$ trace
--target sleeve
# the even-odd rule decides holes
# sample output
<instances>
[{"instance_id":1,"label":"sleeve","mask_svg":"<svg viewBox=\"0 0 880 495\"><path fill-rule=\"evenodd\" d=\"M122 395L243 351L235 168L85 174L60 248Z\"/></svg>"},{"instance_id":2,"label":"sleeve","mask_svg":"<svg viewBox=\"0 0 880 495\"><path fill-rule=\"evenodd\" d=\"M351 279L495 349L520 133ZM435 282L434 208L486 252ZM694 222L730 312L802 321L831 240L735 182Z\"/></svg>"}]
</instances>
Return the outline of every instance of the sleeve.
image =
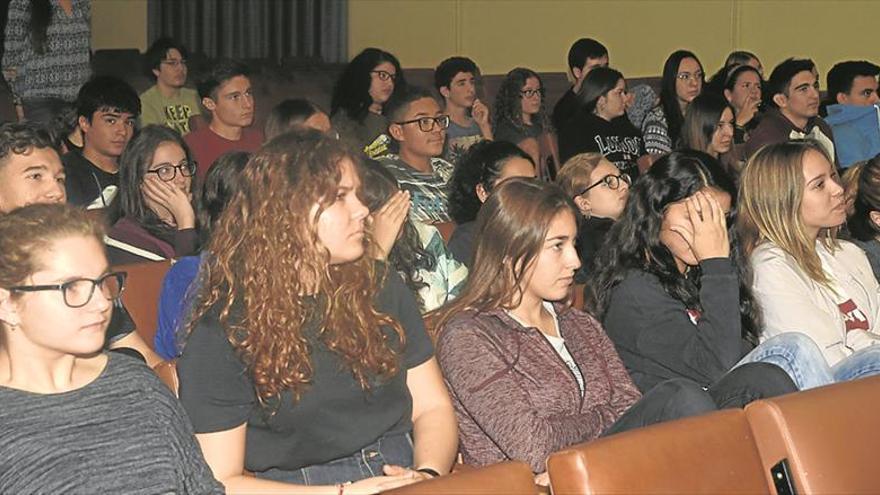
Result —
<instances>
[{"instance_id":1,"label":"sleeve","mask_svg":"<svg viewBox=\"0 0 880 495\"><path fill-rule=\"evenodd\" d=\"M192 255L197 251L198 237L197 229L193 228L176 230L173 238L175 254L176 257L188 256Z\"/></svg>"},{"instance_id":2,"label":"sleeve","mask_svg":"<svg viewBox=\"0 0 880 495\"><path fill-rule=\"evenodd\" d=\"M2 62L2 66L4 70L19 68L22 63L25 49L25 44L28 43L29 17L27 0L12 0L8 6L8 18L5 31L5 39L4 52Z\"/></svg>"},{"instance_id":3,"label":"sleeve","mask_svg":"<svg viewBox=\"0 0 880 495\"><path fill-rule=\"evenodd\" d=\"M739 282L731 261L726 258L704 260L700 265L702 270L700 296L702 311L694 325L684 305L666 293L657 279L651 279L649 284L644 284L645 279L631 279L622 283L613 295L611 304L622 321L640 330L636 339L634 352L641 356L681 375L705 384L714 383L733 367L742 356L741 323L739 308Z\"/></svg>"},{"instance_id":4,"label":"sleeve","mask_svg":"<svg viewBox=\"0 0 880 495\"><path fill-rule=\"evenodd\" d=\"M406 336L406 343L404 352L406 367L411 369L429 360L434 354L434 350L426 330L415 296L395 271L387 269L384 283L377 298L376 306L378 310L397 319L403 328ZM379 268L380 272L386 269L384 263Z\"/></svg>"},{"instance_id":5,"label":"sleeve","mask_svg":"<svg viewBox=\"0 0 880 495\"><path fill-rule=\"evenodd\" d=\"M668 124L662 111L652 111L646 116L642 126L642 131L645 148L648 154L664 154L669 153L672 149L672 145L668 130Z\"/></svg>"},{"instance_id":6,"label":"sleeve","mask_svg":"<svg viewBox=\"0 0 880 495\"><path fill-rule=\"evenodd\" d=\"M136 325L127 309L122 302L122 299L118 299L114 302L111 315L111 319L105 335L105 347L128 335L136 329Z\"/></svg>"},{"instance_id":7,"label":"sleeve","mask_svg":"<svg viewBox=\"0 0 880 495\"><path fill-rule=\"evenodd\" d=\"M251 412L256 405L256 394L247 369L236 354L216 316L205 315L190 334L177 365L179 384L179 398L191 421L196 433L209 433L228 430L248 422Z\"/></svg>"},{"instance_id":8,"label":"sleeve","mask_svg":"<svg viewBox=\"0 0 880 495\"><path fill-rule=\"evenodd\" d=\"M613 416L606 424L605 429L615 421L636 402L641 398L641 394L628 373L615 347L599 322L589 315L585 314L595 335L595 340L598 348L597 353L605 362L606 369L610 381L611 399L610 403Z\"/></svg>"},{"instance_id":9,"label":"sleeve","mask_svg":"<svg viewBox=\"0 0 880 495\"><path fill-rule=\"evenodd\" d=\"M474 319L456 321L448 325L440 335L438 343L438 360L450 390L466 413L507 457L528 462L535 472L543 472L547 455L575 443L598 437L615 414L607 405L589 406L582 413L560 416L543 416L539 404L533 404L530 396L518 383L518 379L503 350L494 345Z\"/></svg>"},{"instance_id":10,"label":"sleeve","mask_svg":"<svg viewBox=\"0 0 880 495\"><path fill-rule=\"evenodd\" d=\"M187 257L180 260L171 267L164 278L160 295L158 307L157 330L154 340L155 352L165 359L175 359L179 354L176 335L191 301L191 294L190 290L197 275L200 259L196 257Z\"/></svg>"}]
</instances>

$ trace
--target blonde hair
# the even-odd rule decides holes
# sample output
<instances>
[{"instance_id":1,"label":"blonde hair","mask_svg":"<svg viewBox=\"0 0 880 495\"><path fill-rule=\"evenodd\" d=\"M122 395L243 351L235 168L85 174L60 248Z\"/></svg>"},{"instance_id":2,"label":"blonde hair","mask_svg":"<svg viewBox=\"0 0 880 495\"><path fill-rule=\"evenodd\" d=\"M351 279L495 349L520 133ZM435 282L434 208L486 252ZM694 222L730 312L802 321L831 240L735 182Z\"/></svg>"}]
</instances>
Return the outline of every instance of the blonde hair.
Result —
<instances>
[{"instance_id":1,"label":"blonde hair","mask_svg":"<svg viewBox=\"0 0 880 495\"><path fill-rule=\"evenodd\" d=\"M738 227L745 254L749 256L761 243L771 242L793 257L800 268L813 280L830 288L830 281L822 267L813 239L808 235L800 213L800 209L804 194L803 161L808 152L817 152L831 162L824 148L817 142L810 140L795 140L787 142L765 146L749 159L740 177ZM830 250L837 248L836 228L820 229L819 240Z\"/></svg>"},{"instance_id":2,"label":"blonde hair","mask_svg":"<svg viewBox=\"0 0 880 495\"><path fill-rule=\"evenodd\" d=\"M590 177L592 173L598 166L605 157L600 153L582 153L573 156L567 160L557 174L556 183L570 199L582 193L585 189L591 185L590 181Z\"/></svg>"}]
</instances>

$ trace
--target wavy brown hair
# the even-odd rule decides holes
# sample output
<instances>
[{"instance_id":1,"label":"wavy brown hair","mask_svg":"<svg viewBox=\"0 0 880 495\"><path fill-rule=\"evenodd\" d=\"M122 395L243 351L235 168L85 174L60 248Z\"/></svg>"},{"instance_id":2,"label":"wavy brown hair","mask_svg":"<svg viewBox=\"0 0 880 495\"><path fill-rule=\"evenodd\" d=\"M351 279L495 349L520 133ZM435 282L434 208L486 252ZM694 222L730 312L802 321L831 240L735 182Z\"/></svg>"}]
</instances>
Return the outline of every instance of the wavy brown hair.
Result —
<instances>
[{"instance_id":1,"label":"wavy brown hair","mask_svg":"<svg viewBox=\"0 0 880 495\"><path fill-rule=\"evenodd\" d=\"M374 310L373 298L380 283L372 261L365 257L353 262L331 265L329 252L318 240L317 218L335 201L344 160L351 162L360 175L360 163L357 155L318 131L306 130L282 134L271 141L252 157L240 175L240 187L218 220L207 248L210 254L201 283L203 288L189 325L190 329L213 307L230 342L247 367L262 405L276 404L282 392L290 390L296 402L312 377L311 345L305 331L307 321L318 318L317 338L344 361L362 388L369 389L371 377L388 378L399 372L398 350L405 344L402 328L393 318Z\"/></svg>"}]
</instances>

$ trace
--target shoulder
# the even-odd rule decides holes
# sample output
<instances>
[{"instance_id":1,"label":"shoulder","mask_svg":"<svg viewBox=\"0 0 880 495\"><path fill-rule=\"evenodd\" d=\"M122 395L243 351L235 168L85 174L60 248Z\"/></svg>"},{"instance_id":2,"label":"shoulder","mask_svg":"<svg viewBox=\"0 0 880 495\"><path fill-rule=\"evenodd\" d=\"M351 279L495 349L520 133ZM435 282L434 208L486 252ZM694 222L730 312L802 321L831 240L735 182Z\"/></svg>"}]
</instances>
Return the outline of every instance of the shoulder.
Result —
<instances>
[{"instance_id":1,"label":"shoulder","mask_svg":"<svg viewBox=\"0 0 880 495\"><path fill-rule=\"evenodd\" d=\"M259 128L255 126L243 128L242 139L248 143L256 143L258 146L262 144L264 137L263 132Z\"/></svg>"},{"instance_id":2,"label":"shoulder","mask_svg":"<svg viewBox=\"0 0 880 495\"><path fill-rule=\"evenodd\" d=\"M149 102L156 98L159 94L156 85L153 85L142 93L139 96L142 101L147 101Z\"/></svg>"},{"instance_id":3,"label":"shoulder","mask_svg":"<svg viewBox=\"0 0 880 495\"><path fill-rule=\"evenodd\" d=\"M860 268L869 267L867 255L863 249L858 245L852 242L845 240L837 240L838 246L834 251L834 257L848 265L853 264Z\"/></svg>"},{"instance_id":4,"label":"shoulder","mask_svg":"<svg viewBox=\"0 0 880 495\"><path fill-rule=\"evenodd\" d=\"M454 170L454 166L449 162L440 157L436 157L431 160L432 167L435 173L445 177L451 177Z\"/></svg>"},{"instance_id":5,"label":"shoulder","mask_svg":"<svg viewBox=\"0 0 880 495\"><path fill-rule=\"evenodd\" d=\"M782 249L776 245L770 242L763 242L754 249L750 256L750 261L755 269L759 265L776 262L782 262L789 264L794 262L793 258Z\"/></svg>"},{"instance_id":6,"label":"shoulder","mask_svg":"<svg viewBox=\"0 0 880 495\"><path fill-rule=\"evenodd\" d=\"M500 338L509 328L497 317L497 311L481 311L471 308L463 310L449 319L438 334L437 339L438 355L445 349L454 348L458 345L465 342L471 344L477 341L487 341L490 333L496 338Z\"/></svg>"}]
</instances>

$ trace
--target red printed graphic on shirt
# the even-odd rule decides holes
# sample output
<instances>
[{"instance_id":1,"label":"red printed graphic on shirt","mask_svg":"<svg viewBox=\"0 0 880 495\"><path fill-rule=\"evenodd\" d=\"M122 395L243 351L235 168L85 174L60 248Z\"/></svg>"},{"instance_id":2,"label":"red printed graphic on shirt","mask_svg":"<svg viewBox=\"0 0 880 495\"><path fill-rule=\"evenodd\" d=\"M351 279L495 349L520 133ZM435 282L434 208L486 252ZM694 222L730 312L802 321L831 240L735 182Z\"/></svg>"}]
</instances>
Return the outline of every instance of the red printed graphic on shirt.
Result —
<instances>
[{"instance_id":1,"label":"red printed graphic on shirt","mask_svg":"<svg viewBox=\"0 0 880 495\"><path fill-rule=\"evenodd\" d=\"M696 326L701 318L701 311L697 309L686 309L686 312L691 322Z\"/></svg>"},{"instance_id":2,"label":"red printed graphic on shirt","mask_svg":"<svg viewBox=\"0 0 880 495\"><path fill-rule=\"evenodd\" d=\"M846 331L848 332L852 330L869 330L869 324L866 316L858 307L852 299L848 299L838 305L839 309L844 317Z\"/></svg>"}]
</instances>

